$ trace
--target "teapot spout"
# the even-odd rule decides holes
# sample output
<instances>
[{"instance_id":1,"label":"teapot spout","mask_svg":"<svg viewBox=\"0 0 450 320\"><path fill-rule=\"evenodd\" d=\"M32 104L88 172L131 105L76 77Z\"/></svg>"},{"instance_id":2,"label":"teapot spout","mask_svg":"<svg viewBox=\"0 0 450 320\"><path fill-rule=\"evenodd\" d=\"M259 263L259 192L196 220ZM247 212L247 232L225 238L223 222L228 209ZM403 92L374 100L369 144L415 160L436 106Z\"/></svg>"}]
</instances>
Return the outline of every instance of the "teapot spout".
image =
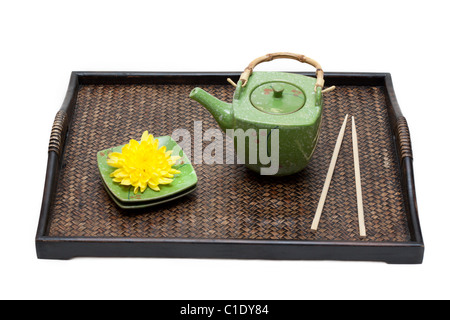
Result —
<instances>
[{"instance_id":1,"label":"teapot spout","mask_svg":"<svg viewBox=\"0 0 450 320\"><path fill-rule=\"evenodd\" d=\"M233 129L233 123L232 104L224 102L216 98L202 89L200 88L195 88L190 93L189 97L203 105L213 116L218 123L220 127L224 132L227 129Z\"/></svg>"}]
</instances>

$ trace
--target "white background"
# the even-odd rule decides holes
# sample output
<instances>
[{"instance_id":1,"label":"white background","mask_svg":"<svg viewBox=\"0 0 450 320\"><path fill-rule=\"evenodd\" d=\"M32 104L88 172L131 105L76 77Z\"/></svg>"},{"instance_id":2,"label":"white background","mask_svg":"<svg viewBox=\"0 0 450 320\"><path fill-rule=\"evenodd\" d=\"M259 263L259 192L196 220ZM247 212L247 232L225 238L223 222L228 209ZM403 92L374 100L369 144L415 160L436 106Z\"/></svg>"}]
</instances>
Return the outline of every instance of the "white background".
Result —
<instances>
[{"instance_id":1,"label":"white background","mask_svg":"<svg viewBox=\"0 0 450 320\"><path fill-rule=\"evenodd\" d=\"M448 33L450 29L448 1L281 1L197 1L2 1L0 7L0 97L2 150L0 160L2 206L0 220L0 298L7 299L450 299L449 250L450 229L448 149L450 105L448 97L449 56ZM77 258L69 261L37 260L34 241L42 198L50 130L55 116L64 99L71 71L242 71L251 60L267 53L279 51L302 53L319 61L326 72L391 72L398 101L411 130L418 207L426 249L423 265L392 265L370 262L296 261L270 261L127 258ZM310 67L287 59L258 66L259 70L311 71Z\"/></svg>"}]
</instances>

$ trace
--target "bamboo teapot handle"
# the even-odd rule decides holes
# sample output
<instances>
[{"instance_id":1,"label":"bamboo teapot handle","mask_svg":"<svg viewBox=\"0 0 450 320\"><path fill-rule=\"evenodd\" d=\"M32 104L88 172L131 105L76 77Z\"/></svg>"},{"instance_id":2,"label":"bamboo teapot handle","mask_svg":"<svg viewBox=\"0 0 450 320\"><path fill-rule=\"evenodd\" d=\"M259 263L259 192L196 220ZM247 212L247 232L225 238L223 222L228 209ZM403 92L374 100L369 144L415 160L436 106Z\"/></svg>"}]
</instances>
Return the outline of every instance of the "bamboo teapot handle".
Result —
<instances>
[{"instance_id":1,"label":"bamboo teapot handle","mask_svg":"<svg viewBox=\"0 0 450 320\"><path fill-rule=\"evenodd\" d=\"M276 59L284 58L296 60L300 62L309 64L316 68L316 78L317 78L315 86L315 91L317 87L323 88L324 84L324 74L322 69L319 63L312 59L300 54L296 54L287 52L279 52L277 53L272 53L258 58L252 61L247 67L241 75L239 80L243 81L242 82L242 88L246 85L249 78L252 73L254 68L259 64L263 62L267 62Z\"/></svg>"}]
</instances>

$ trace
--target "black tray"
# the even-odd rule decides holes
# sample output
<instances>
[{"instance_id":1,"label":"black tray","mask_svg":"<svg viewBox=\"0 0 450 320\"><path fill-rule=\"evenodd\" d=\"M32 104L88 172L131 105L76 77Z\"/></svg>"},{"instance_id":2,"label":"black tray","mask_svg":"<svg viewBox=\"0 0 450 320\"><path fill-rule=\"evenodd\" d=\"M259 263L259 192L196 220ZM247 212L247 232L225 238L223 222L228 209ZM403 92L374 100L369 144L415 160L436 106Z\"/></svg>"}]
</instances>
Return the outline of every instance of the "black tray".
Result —
<instances>
[{"instance_id":1,"label":"black tray","mask_svg":"<svg viewBox=\"0 0 450 320\"><path fill-rule=\"evenodd\" d=\"M97 151L125 143L131 138L138 138L145 129L158 136L170 134L177 125L192 129L193 121L202 120L205 127L217 127L209 113L187 96L195 86L203 87L223 100L231 101L234 88L225 80L229 77L236 81L240 73L158 73L116 72L73 72L65 100L55 119L51 134L43 200L36 238L37 257L47 259L67 259L80 256L101 257L146 257L329 260L382 261L390 263L422 263L424 248L418 216L414 183L412 151L408 127L396 100L390 73L326 73L325 86L337 85L337 89L326 94L321 136L311 164L299 174L275 180L254 175L239 165L194 165L199 177L198 189L192 194L167 205L131 212L116 207L103 188L97 172L95 155ZM346 133L318 231L312 234L309 229L323 184L339 128L346 113L356 116L360 149L361 172L368 238L360 239L358 233L350 134Z\"/></svg>"}]
</instances>

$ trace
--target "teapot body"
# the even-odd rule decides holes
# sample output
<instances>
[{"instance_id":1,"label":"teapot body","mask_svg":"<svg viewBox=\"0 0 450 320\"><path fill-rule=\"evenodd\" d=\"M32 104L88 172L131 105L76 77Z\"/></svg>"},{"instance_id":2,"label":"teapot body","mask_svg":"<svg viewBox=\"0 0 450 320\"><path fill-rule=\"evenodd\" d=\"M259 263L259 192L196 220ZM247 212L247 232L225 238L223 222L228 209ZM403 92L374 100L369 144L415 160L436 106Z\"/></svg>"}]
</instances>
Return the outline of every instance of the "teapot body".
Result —
<instances>
[{"instance_id":1,"label":"teapot body","mask_svg":"<svg viewBox=\"0 0 450 320\"><path fill-rule=\"evenodd\" d=\"M266 175L283 176L297 173L307 166L312 157L319 138L323 106L321 88L315 88L316 79L298 74L275 72L254 72L244 88L238 81L232 104L232 110L235 148L240 161L253 171Z\"/></svg>"}]
</instances>

